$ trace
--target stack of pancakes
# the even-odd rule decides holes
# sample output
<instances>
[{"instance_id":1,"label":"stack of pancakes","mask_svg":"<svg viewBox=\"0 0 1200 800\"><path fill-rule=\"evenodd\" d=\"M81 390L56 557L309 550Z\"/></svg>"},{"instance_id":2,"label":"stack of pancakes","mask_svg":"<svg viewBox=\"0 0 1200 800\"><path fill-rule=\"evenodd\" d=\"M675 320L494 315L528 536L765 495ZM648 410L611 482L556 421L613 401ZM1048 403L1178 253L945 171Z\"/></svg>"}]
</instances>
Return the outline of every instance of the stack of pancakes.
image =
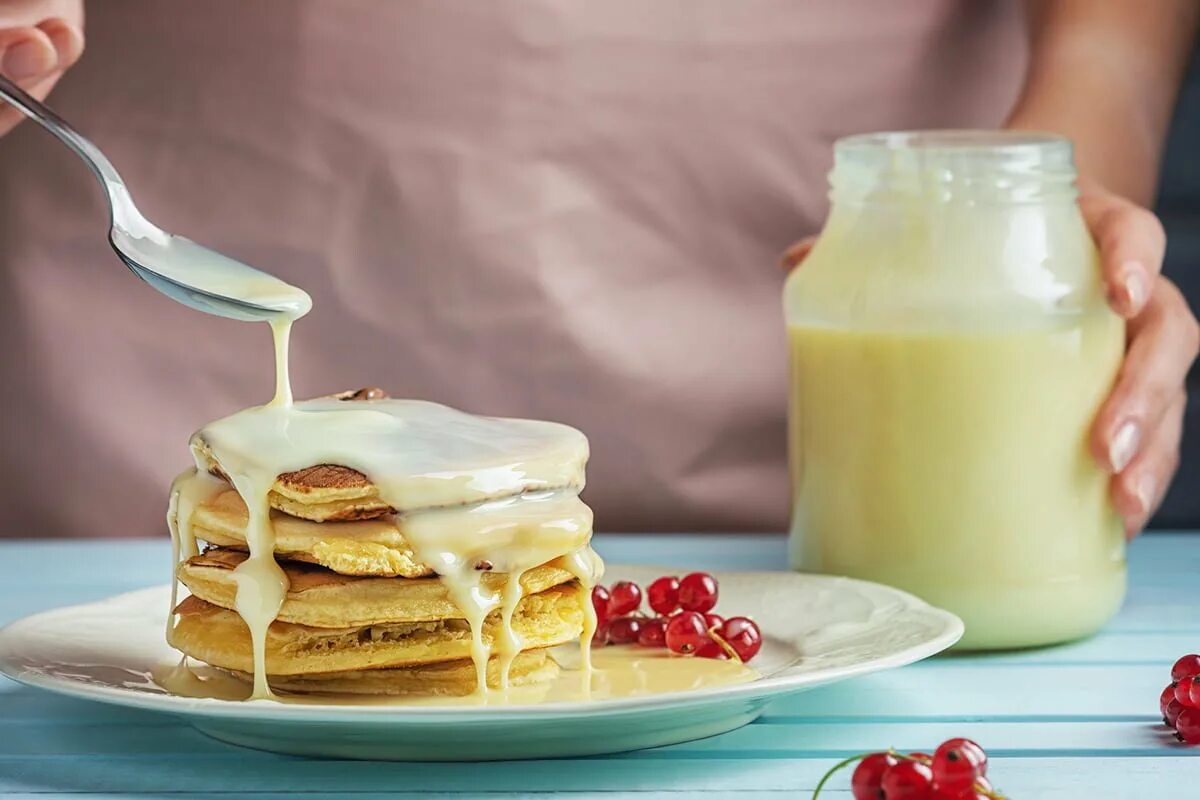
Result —
<instances>
[{"instance_id":1,"label":"stack of pancakes","mask_svg":"<svg viewBox=\"0 0 1200 800\"><path fill-rule=\"evenodd\" d=\"M275 558L289 582L285 598L266 636L265 670L272 688L286 691L379 694L468 694L479 685L468 617L454 600L454 588L418 555L416 526L479 526L480 536L494 542L524 542L546 530L571 530L576 549L512 575L496 570L489 559L474 560L473 593L494 596L498 603L482 625L482 641L490 656L485 667L488 686L500 685L502 670L511 685L553 678L559 668L545 649L581 638L590 594L580 580L580 562L601 568L590 547L591 513L577 498L578 486L552 487L459 507L427 509L394 509L382 500L379 488L365 475L347 467L325 464L279 475L269 494ZM173 609L177 618L167 634L170 644L188 656L249 680L255 671L250 630L237 611L238 567L247 560L248 505L228 482L217 458L204 446L203 431L192 441L199 469L223 481L194 504L175 503L173 525L208 546L177 565L177 578L191 593ZM504 627L500 598L512 598L511 635Z\"/></svg>"}]
</instances>

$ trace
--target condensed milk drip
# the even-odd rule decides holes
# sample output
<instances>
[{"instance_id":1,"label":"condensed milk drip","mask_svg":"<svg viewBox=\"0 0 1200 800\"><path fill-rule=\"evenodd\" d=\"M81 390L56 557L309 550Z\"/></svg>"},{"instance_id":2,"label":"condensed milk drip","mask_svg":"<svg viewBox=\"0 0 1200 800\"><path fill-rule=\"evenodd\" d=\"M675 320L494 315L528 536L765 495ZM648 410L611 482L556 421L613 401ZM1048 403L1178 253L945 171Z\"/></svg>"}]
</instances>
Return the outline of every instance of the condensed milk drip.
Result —
<instances>
[{"instance_id":1,"label":"condensed milk drip","mask_svg":"<svg viewBox=\"0 0 1200 800\"><path fill-rule=\"evenodd\" d=\"M227 488L224 482L205 471L198 471L194 468L185 471L175 478L171 487L167 516L167 522L172 541L172 569L198 553L196 539L192 529L192 517L196 507L210 500ZM172 580L170 607L168 615L168 635L173 622L173 611L178 601L178 580Z\"/></svg>"},{"instance_id":2,"label":"condensed milk drip","mask_svg":"<svg viewBox=\"0 0 1200 800\"><path fill-rule=\"evenodd\" d=\"M237 587L236 609L251 631L255 663L253 698L272 697L266 677L265 650L267 630L275 618L287 592L287 578L274 559L274 537L269 514L268 491L276 476L267 477L261 470L247 469L243 471L222 464L224 471L246 504L249 514L246 536L250 557L234 571ZM231 260L203 264L208 288L224 296L256 302L268 297L279 312L264 311L258 318L269 323L272 331L275 357L275 394L267 408L286 410L293 404L287 358L292 324L311 309L311 299L304 291ZM172 484L168 510L168 527L172 537L173 571L184 560L196 554L195 538L191 531L192 511L225 488L225 484L208 472L193 449L197 467L178 476ZM168 615L168 633L174 621L178 582L173 574L170 609ZM187 669L185 655L178 671Z\"/></svg>"},{"instance_id":3,"label":"condensed milk drip","mask_svg":"<svg viewBox=\"0 0 1200 800\"><path fill-rule=\"evenodd\" d=\"M590 642L597 623L589 594L603 567L588 546L592 525L591 512L578 498L589 450L585 436L573 428L549 422L477 417L430 402L384 398L348 400L331 397L293 403L287 369L288 339L295 316L270 318L276 354L276 394L272 401L211 423L194 436L191 445L196 467L175 480L168 514L176 565L196 552L190 519L192 510L227 486L206 473L216 463L244 501L249 515L245 535L250 557L235 569L236 609L250 631L254 663L253 699L274 697L267 682L266 638L289 589L286 576L274 559L275 543L269 495L278 476L322 464L335 464L361 472L374 484L382 501L395 510L415 555L436 572L470 626L479 693L487 692L486 667L493 654L499 659L501 687L507 687L509 667L523 646L510 623L521 596L520 579L524 571L556 559L577 577L585 621L580 653L585 672L590 668ZM484 619L499 610L501 625L493 647L483 639ZM480 579L487 571L508 574L507 585L499 592L486 590Z\"/></svg>"}]
</instances>

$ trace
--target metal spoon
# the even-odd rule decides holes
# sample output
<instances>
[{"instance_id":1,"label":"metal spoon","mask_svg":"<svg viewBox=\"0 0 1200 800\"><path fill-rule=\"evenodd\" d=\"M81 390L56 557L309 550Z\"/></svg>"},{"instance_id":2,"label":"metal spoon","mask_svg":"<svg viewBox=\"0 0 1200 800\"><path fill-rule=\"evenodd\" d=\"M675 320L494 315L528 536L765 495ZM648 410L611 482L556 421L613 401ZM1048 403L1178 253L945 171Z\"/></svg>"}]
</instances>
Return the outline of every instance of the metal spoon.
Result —
<instances>
[{"instance_id":1,"label":"metal spoon","mask_svg":"<svg viewBox=\"0 0 1200 800\"><path fill-rule=\"evenodd\" d=\"M122 261L140 278L162 293L187 306L212 314L245 321L269 321L283 317L296 319L311 309L311 297L300 289L185 238L164 231L147 220L136 207L123 180L100 150L48 107L0 75L0 95L27 116L52 133L87 163L104 188L110 208L109 242Z\"/></svg>"}]
</instances>

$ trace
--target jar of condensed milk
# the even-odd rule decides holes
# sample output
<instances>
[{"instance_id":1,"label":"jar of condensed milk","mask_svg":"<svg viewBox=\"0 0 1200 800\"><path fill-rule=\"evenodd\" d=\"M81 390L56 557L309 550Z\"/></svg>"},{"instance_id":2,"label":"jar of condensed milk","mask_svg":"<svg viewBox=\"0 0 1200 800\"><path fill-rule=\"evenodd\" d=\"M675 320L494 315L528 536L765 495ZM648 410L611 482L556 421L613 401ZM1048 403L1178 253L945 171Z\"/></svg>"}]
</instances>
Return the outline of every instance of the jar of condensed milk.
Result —
<instances>
[{"instance_id":1,"label":"jar of condensed milk","mask_svg":"<svg viewBox=\"0 0 1200 800\"><path fill-rule=\"evenodd\" d=\"M1088 437L1095 415L1114 383L1124 349L1124 324L1106 305L1096 251L1077 206L1071 144L1058 136L1027 133L946 131L860 135L837 141L831 177L831 213L817 244L786 284L784 301L790 341L791 389L789 418L793 500L790 548L794 568L868 579L899 587L961 616L966 626L962 648L989 649L1039 645L1079 638L1098 630L1119 608L1125 592L1124 530L1108 496L1108 476L1089 454Z\"/></svg>"}]
</instances>

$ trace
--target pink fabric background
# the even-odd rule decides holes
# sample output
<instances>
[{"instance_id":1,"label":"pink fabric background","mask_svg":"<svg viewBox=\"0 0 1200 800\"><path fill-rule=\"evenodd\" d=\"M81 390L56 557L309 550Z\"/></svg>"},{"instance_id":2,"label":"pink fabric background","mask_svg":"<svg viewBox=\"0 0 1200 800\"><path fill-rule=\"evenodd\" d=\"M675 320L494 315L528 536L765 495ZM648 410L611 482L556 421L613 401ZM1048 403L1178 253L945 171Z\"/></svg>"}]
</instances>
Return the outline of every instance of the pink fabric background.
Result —
<instances>
[{"instance_id":1,"label":"pink fabric background","mask_svg":"<svg viewBox=\"0 0 1200 800\"><path fill-rule=\"evenodd\" d=\"M776 255L791 241L820 227L832 140L846 133L888 128L995 125L1016 95L1025 59L1017 3L940 0L619 0L195 2L109 0L89 5L88 53L52 97L53 104L108 152L152 220L307 287L316 307L294 333L293 379L299 397L371 384L489 414L543 417L569 422L587 432L594 448L587 493L601 530L780 530L786 522L785 355ZM43 132L27 124L0 142L0 362L2 535L160 535L168 481L187 462L186 437L207 420L270 398L270 354L267 329L189 312L136 281L105 247L102 199L85 168Z\"/></svg>"}]
</instances>

